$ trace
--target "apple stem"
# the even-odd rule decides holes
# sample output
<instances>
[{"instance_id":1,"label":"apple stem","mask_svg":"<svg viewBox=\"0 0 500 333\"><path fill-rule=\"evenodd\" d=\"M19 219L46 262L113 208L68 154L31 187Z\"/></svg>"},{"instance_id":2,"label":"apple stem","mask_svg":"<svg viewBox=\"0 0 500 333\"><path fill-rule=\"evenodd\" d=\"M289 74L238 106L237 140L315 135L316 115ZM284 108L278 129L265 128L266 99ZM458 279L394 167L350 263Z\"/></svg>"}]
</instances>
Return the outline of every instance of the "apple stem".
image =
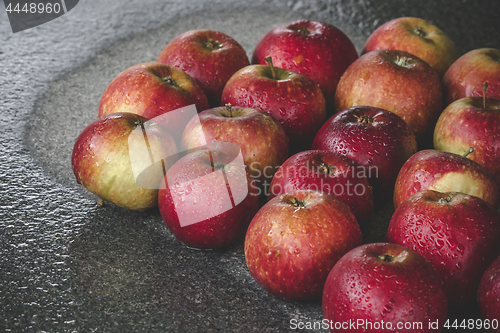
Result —
<instances>
[{"instance_id":1,"label":"apple stem","mask_svg":"<svg viewBox=\"0 0 500 333\"><path fill-rule=\"evenodd\" d=\"M396 61L397 64L404 67L405 66L407 65L407 59L408 58L404 57L397 56Z\"/></svg>"},{"instance_id":2,"label":"apple stem","mask_svg":"<svg viewBox=\"0 0 500 333\"><path fill-rule=\"evenodd\" d=\"M135 123L136 126L140 126L142 131L143 135L149 154L150 160L153 164L154 161L154 158L149 142L148 138L147 133L144 126L144 122L142 119L138 119Z\"/></svg>"},{"instance_id":3,"label":"apple stem","mask_svg":"<svg viewBox=\"0 0 500 333\"><path fill-rule=\"evenodd\" d=\"M275 69L272 62L272 57L270 56L266 56L265 59L269 66L271 70L272 74L272 78L275 79L276 79L276 74Z\"/></svg>"},{"instance_id":4,"label":"apple stem","mask_svg":"<svg viewBox=\"0 0 500 333\"><path fill-rule=\"evenodd\" d=\"M326 175L334 174L335 172L335 167L329 165L324 162L322 162L318 169L320 173L322 173Z\"/></svg>"},{"instance_id":5,"label":"apple stem","mask_svg":"<svg viewBox=\"0 0 500 333\"><path fill-rule=\"evenodd\" d=\"M385 262L392 262L394 258L394 257L388 254L383 254L385 255L381 255L380 254L379 259Z\"/></svg>"},{"instance_id":6,"label":"apple stem","mask_svg":"<svg viewBox=\"0 0 500 333\"><path fill-rule=\"evenodd\" d=\"M221 48L221 46L218 41L213 40L209 40L206 45L210 49L217 49Z\"/></svg>"},{"instance_id":7,"label":"apple stem","mask_svg":"<svg viewBox=\"0 0 500 333\"><path fill-rule=\"evenodd\" d=\"M368 124L373 123L374 120L373 117L365 115L360 116L354 115L355 118L360 122L364 124Z\"/></svg>"},{"instance_id":8,"label":"apple stem","mask_svg":"<svg viewBox=\"0 0 500 333\"><path fill-rule=\"evenodd\" d=\"M483 91L483 108L486 109L486 92L488 85L485 81L482 85Z\"/></svg>"},{"instance_id":9,"label":"apple stem","mask_svg":"<svg viewBox=\"0 0 500 333\"><path fill-rule=\"evenodd\" d=\"M475 151L473 147L469 147L469 148L465 154L461 156L466 157Z\"/></svg>"},{"instance_id":10,"label":"apple stem","mask_svg":"<svg viewBox=\"0 0 500 333\"><path fill-rule=\"evenodd\" d=\"M173 77L168 76L161 79L166 83L171 86L176 87L176 83L175 82L172 78Z\"/></svg>"},{"instance_id":11,"label":"apple stem","mask_svg":"<svg viewBox=\"0 0 500 333\"><path fill-rule=\"evenodd\" d=\"M229 113L230 117L234 116L232 114L232 105L230 103L226 103L228 104L225 104L226 109Z\"/></svg>"},{"instance_id":12,"label":"apple stem","mask_svg":"<svg viewBox=\"0 0 500 333\"><path fill-rule=\"evenodd\" d=\"M423 29L423 28L419 26L419 28L418 26L415 30L416 35L417 35L421 37L425 37L426 35L426 34Z\"/></svg>"},{"instance_id":13,"label":"apple stem","mask_svg":"<svg viewBox=\"0 0 500 333\"><path fill-rule=\"evenodd\" d=\"M438 201L438 203L446 203L446 204L450 203L457 194L458 193L451 193L451 194L444 198L440 198Z\"/></svg>"},{"instance_id":14,"label":"apple stem","mask_svg":"<svg viewBox=\"0 0 500 333\"><path fill-rule=\"evenodd\" d=\"M286 200L293 205L293 206L298 208L305 207L305 205L304 201L297 199L297 198L286 195L284 197L285 201Z\"/></svg>"}]
</instances>

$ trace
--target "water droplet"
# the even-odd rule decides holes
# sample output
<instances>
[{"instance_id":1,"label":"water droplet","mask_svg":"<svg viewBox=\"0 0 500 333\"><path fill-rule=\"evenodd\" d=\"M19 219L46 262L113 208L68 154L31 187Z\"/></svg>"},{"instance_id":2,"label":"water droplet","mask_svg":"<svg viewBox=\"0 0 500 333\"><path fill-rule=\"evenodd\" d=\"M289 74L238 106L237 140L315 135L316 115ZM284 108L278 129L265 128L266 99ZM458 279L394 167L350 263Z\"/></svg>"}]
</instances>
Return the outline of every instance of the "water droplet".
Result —
<instances>
[{"instance_id":1,"label":"water droplet","mask_svg":"<svg viewBox=\"0 0 500 333\"><path fill-rule=\"evenodd\" d=\"M392 307L389 305L385 305L381 312L381 315L384 316L392 311Z\"/></svg>"},{"instance_id":2,"label":"water droplet","mask_svg":"<svg viewBox=\"0 0 500 333\"><path fill-rule=\"evenodd\" d=\"M456 246L457 245L455 240L451 238L447 238L449 239L446 239L446 243L447 242L449 247L452 249L454 249Z\"/></svg>"},{"instance_id":3,"label":"water droplet","mask_svg":"<svg viewBox=\"0 0 500 333\"><path fill-rule=\"evenodd\" d=\"M435 241L436 247L438 248L442 248L445 244L444 240L436 238Z\"/></svg>"}]
</instances>

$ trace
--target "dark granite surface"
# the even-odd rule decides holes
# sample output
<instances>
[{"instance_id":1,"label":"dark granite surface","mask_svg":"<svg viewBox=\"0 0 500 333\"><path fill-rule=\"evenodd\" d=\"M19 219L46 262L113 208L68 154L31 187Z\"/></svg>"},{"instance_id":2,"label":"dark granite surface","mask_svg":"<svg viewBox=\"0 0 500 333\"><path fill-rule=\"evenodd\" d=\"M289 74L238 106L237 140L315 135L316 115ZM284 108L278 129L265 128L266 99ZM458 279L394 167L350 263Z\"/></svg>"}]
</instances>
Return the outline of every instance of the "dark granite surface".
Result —
<instances>
[{"instance_id":1,"label":"dark granite surface","mask_svg":"<svg viewBox=\"0 0 500 333\"><path fill-rule=\"evenodd\" d=\"M166 228L156 210L141 213L127 211L109 204L101 208L96 206L96 198L74 182L69 159L74 141L81 130L96 117L100 95L111 79L124 69L137 63L154 60L169 39L189 29L206 28L223 31L238 40L250 55L259 38L274 25L299 18L322 20L336 25L349 35L359 50L370 33L383 22L399 16L415 16L430 20L450 35L462 53L481 47L500 47L500 2L461 0L437 1L356 1L352 0L310 1L163 1L147 0L111 1L83 0L66 15L38 27L13 34L2 4L0 17L0 331L15 332L291 332L290 319L307 322L323 320L320 302L288 302L270 296L251 278L245 265L241 242L228 249L204 252L191 250L176 241ZM389 203L377 213L376 223L386 224L391 214ZM380 231L371 233L367 240L382 240ZM474 309L470 308L457 315L475 317Z\"/></svg>"}]
</instances>

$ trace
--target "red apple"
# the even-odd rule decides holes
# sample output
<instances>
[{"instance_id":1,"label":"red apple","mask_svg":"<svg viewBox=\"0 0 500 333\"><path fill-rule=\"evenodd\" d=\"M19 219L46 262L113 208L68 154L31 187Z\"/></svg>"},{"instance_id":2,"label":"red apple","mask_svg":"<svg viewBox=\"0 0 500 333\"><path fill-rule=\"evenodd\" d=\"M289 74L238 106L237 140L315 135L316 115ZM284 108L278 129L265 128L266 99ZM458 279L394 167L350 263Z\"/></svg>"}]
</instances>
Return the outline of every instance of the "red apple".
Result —
<instances>
[{"instance_id":1,"label":"red apple","mask_svg":"<svg viewBox=\"0 0 500 333\"><path fill-rule=\"evenodd\" d=\"M500 50L491 48L481 48L469 52L463 55L450 66L443 78L442 83L447 106L456 100L467 97L482 97L482 84L485 82L489 85L488 94L490 98L500 99Z\"/></svg>"},{"instance_id":2,"label":"red apple","mask_svg":"<svg viewBox=\"0 0 500 333\"><path fill-rule=\"evenodd\" d=\"M471 97L458 100L449 105L443 112L439 118L434 131L434 145L435 149L463 155L470 147L474 148L474 153L468 155L468 158L480 164L494 175L499 185L500 183L500 99Z\"/></svg>"},{"instance_id":3,"label":"red apple","mask_svg":"<svg viewBox=\"0 0 500 333\"><path fill-rule=\"evenodd\" d=\"M410 157L405 163L399 172L394 191L394 207L396 208L404 201L415 193L425 190L432 190L442 192L459 192L479 197L489 203L496 208L500 202L500 196L498 186L493 175L483 167L477 163L463 156L451 153L434 150L422 150ZM472 150L468 153L474 153Z\"/></svg>"},{"instance_id":4,"label":"red apple","mask_svg":"<svg viewBox=\"0 0 500 333\"><path fill-rule=\"evenodd\" d=\"M221 32L210 30L192 30L179 35L167 44L160 54L157 60L159 62L176 67L184 71L197 81L200 86L204 91L211 107L220 106L221 95L224 87L228 79L238 70L250 64L246 52L240 44L231 37Z\"/></svg>"},{"instance_id":5,"label":"red apple","mask_svg":"<svg viewBox=\"0 0 500 333\"><path fill-rule=\"evenodd\" d=\"M447 300L442 283L433 267L418 253L402 246L388 243L370 243L358 247L345 254L335 265L329 274L324 287L322 303L324 317L328 323L331 332L406 332L410 333L421 332L440 332L447 316Z\"/></svg>"},{"instance_id":6,"label":"red apple","mask_svg":"<svg viewBox=\"0 0 500 333\"><path fill-rule=\"evenodd\" d=\"M271 56L276 67L284 68L305 75L318 83L325 97L330 116L334 113L334 103L333 99L339 79L347 68L358 56L355 47L349 38L340 30L331 24L308 20L299 20L278 26L271 30L260 40L255 49L252 58L252 64L266 64L266 57Z\"/></svg>"},{"instance_id":7,"label":"red apple","mask_svg":"<svg viewBox=\"0 0 500 333\"><path fill-rule=\"evenodd\" d=\"M230 143L212 143L210 149L200 149L190 153L178 160L167 172L165 178L166 187L159 189L158 202L161 215L166 225L179 241L190 247L200 249L210 249L219 248L232 244L243 237L250 221L259 208L258 190L251 175L245 168L240 149L237 145Z\"/></svg>"},{"instance_id":8,"label":"red apple","mask_svg":"<svg viewBox=\"0 0 500 333\"><path fill-rule=\"evenodd\" d=\"M166 169L171 165L168 157L177 155L177 147L171 135L159 125L140 116L130 113L114 113L99 118L84 129L77 139L73 149L71 163L77 182L102 199L122 207L141 211L156 206L158 201L158 192L163 176L162 162ZM148 140L149 148L145 143L145 136Z\"/></svg>"},{"instance_id":9,"label":"red apple","mask_svg":"<svg viewBox=\"0 0 500 333\"><path fill-rule=\"evenodd\" d=\"M442 89L439 77L433 69L425 62L413 55L403 51L393 50L378 50L364 54L353 63L345 72L339 82L335 96L336 110L343 110L353 106L375 106L393 112L403 118L413 131L418 141L426 136L431 136L434 125L442 110Z\"/></svg>"},{"instance_id":10,"label":"red apple","mask_svg":"<svg viewBox=\"0 0 500 333\"><path fill-rule=\"evenodd\" d=\"M400 117L393 113L376 107L360 106L362 107L353 107L338 113L327 121L318 132L312 145L312 149L331 151L349 157L362 167L356 172L363 172L369 178L374 188L375 194L380 194L385 197L392 194L394 183L401 167L409 157L417 151L417 144L410 128Z\"/></svg>"},{"instance_id":11,"label":"red apple","mask_svg":"<svg viewBox=\"0 0 500 333\"><path fill-rule=\"evenodd\" d=\"M171 111L194 104L198 112L208 108L208 101L201 87L188 74L177 68L159 63L151 62L136 65L127 69L114 78L105 90L100 101L98 113L98 117L117 112L128 112L140 115L148 119L152 119ZM177 125L168 128L175 139L180 136L184 127L191 118L182 117L182 113L177 113L171 121Z\"/></svg>"},{"instance_id":12,"label":"red apple","mask_svg":"<svg viewBox=\"0 0 500 333\"><path fill-rule=\"evenodd\" d=\"M405 51L418 57L426 62L436 71L441 79L446 71L458 57L458 52L454 43L448 35L431 23L421 18L409 17L400 17L387 22L376 29L368 38L362 50L362 54L376 50L389 49Z\"/></svg>"},{"instance_id":13,"label":"red apple","mask_svg":"<svg viewBox=\"0 0 500 333\"><path fill-rule=\"evenodd\" d=\"M349 208L338 199L324 192L308 190L299 190L275 197L265 204L258 212L252 220L246 233L244 249L246 262L251 274L259 284L271 294L288 300L303 300L316 298L320 296L328 273L335 263L342 255L362 242L359 226Z\"/></svg>"},{"instance_id":14,"label":"red apple","mask_svg":"<svg viewBox=\"0 0 500 333\"><path fill-rule=\"evenodd\" d=\"M490 329L494 332L500 332L500 323L499 325L500 317L500 257L497 257L490 265L482 276L478 290L477 300L483 321L483 328Z\"/></svg>"},{"instance_id":15,"label":"red apple","mask_svg":"<svg viewBox=\"0 0 500 333\"><path fill-rule=\"evenodd\" d=\"M272 61L268 57L269 65L250 65L238 71L230 78L225 87L222 96L222 103L229 103L236 106L255 108L270 114L283 125L285 131L290 140L290 149L294 152L309 148L316 133L326 119L325 99L321 90L316 83L306 76L284 69L274 67Z\"/></svg>"},{"instance_id":16,"label":"red apple","mask_svg":"<svg viewBox=\"0 0 500 333\"><path fill-rule=\"evenodd\" d=\"M270 115L252 108L234 107L228 104L224 107L218 107L200 112L198 116L190 121L184 131L181 144L182 150L188 150L209 144L214 141L235 143L240 147L243 155L244 162L255 179L261 193L266 191L274 174L278 168L288 158L288 138L282 126Z\"/></svg>"},{"instance_id":17,"label":"red apple","mask_svg":"<svg viewBox=\"0 0 500 333\"><path fill-rule=\"evenodd\" d=\"M286 160L277 171L272 180L269 193L270 198L296 190L301 190L305 189L321 191L333 195L349 206L356 219L361 226L367 224L371 217L373 212L373 192L370 184L364 173L358 174L360 166L350 159L342 155L328 151L314 150L310 150L297 153Z\"/></svg>"},{"instance_id":18,"label":"red apple","mask_svg":"<svg viewBox=\"0 0 500 333\"><path fill-rule=\"evenodd\" d=\"M387 241L402 245L418 252L432 264L443 280L448 299L455 304L464 305L474 298L482 275L488 266L500 254L500 214L490 205L478 197L456 192L443 193L429 190L416 193L401 204L394 213L391 219L387 234Z\"/></svg>"}]
</instances>

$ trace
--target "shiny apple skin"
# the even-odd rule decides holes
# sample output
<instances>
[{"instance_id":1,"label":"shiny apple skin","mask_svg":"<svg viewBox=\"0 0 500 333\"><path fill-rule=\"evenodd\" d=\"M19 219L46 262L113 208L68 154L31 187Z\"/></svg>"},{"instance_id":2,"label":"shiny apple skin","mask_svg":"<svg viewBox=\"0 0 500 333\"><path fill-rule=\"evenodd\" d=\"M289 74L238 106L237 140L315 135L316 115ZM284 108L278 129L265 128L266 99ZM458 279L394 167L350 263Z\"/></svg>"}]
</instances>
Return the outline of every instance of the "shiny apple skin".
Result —
<instances>
[{"instance_id":1,"label":"shiny apple skin","mask_svg":"<svg viewBox=\"0 0 500 333\"><path fill-rule=\"evenodd\" d=\"M305 75L318 83L325 97L328 111L328 117L335 113L333 97L340 77L351 63L359 57L354 45L347 35L333 25L323 22L307 20L299 20L278 26L269 31L258 43L253 53L252 64L266 64L265 57L271 56L276 67L284 68Z\"/></svg>"},{"instance_id":2,"label":"shiny apple skin","mask_svg":"<svg viewBox=\"0 0 500 333\"><path fill-rule=\"evenodd\" d=\"M73 148L71 163L77 182L102 199L113 203L121 207L142 211L157 206L158 200L158 192L162 178L161 173L157 181L157 188L142 188L137 185L134 177L129 149L129 135L143 122L147 131L151 152L156 156L171 156L177 154L177 147L171 135L162 128L152 124L147 119L132 113L114 113L99 118L87 126L78 137Z\"/></svg>"},{"instance_id":3,"label":"shiny apple skin","mask_svg":"<svg viewBox=\"0 0 500 333\"><path fill-rule=\"evenodd\" d=\"M375 50L390 49L405 51L414 55L425 61L436 71L441 79L447 70L457 59L459 55L455 44L447 34L430 22L420 18L412 17L400 17L387 22L376 29L368 38L362 50L362 54Z\"/></svg>"},{"instance_id":4,"label":"shiny apple skin","mask_svg":"<svg viewBox=\"0 0 500 333\"><path fill-rule=\"evenodd\" d=\"M227 107L217 107L200 112L197 119L192 119L187 125L182 137L181 146L183 150L195 149L213 141L236 143L241 149L245 163L255 180L261 194L267 194L267 189L275 172L288 157L288 138L280 123L267 113L255 109L231 106L229 110Z\"/></svg>"},{"instance_id":5,"label":"shiny apple skin","mask_svg":"<svg viewBox=\"0 0 500 333\"><path fill-rule=\"evenodd\" d=\"M404 201L415 193L425 190L433 190L441 192L459 192L476 196L484 200L497 209L500 202L499 190L496 180L492 174L479 164L467 158L457 154L433 150L422 150L413 155L405 162L398 175L395 186L394 195L394 207L396 208Z\"/></svg>"},{"instance_id":6,"label":"shiny apple skin","mask_svg":"<svg viewBox=\"0 0 500 333\"><path fill-rule=\"evenodd\" d=\"M482 97L483 93L482 84L488 83L487 96L491 98L500 99L500 50L492 48L482 48L470 51L463 55L452 64L444 76L442 82L444 94L446 106L459 99L469 97Z\"/></svg>"},{"instance_id":7,"label":"shiny apple skin","mask_svg":"<svg viewBox=\"0 0 500 333\"><path fill-rule=\"evenodd\" d=\"M443 112L439 118L434 131L434 149L455 153L461 155L465 154L470 147L474 148L474 153L468 154L468 158L480 164L494 175L499 185L500 183L500 99L487 98L487 108L483 109L483 99L478 97L471 97L458 100L449 105Z\"/></svg>"},{"instance_id":8,"label":"shiny apple skin","mask_svg":"<svg viewBox=\"0 0 500 333\"><path fill-rule=\"evenodd\" d=\"M246 233L244 250L246 262L250 273L259 284L272 295L289 300L303 300L316 299L321 296L324 283L330 270L338 259L346 252L362 243L361 232L354 216L346 205L338 199L324 192L307 190L299 190L275 197L265 204L253 218ZM304 203L300 206L296 205L297 200Z\"/></svg>"},{"instance_id":9,"label":"shiny apple skin","mask_svg":"<svg viewBox=\"0 0 500 333\"><path fill-rule=\"evenodd\" d=\"M220 100L224 86L229 78L238 70L250 64L246 51L243 48L236 40L226 34L218 31L203 29L188 31L178 36L169 42L162 51L157 59L158 62L174 66L184 71L196 80L205 93L211 108L221 105Z\"/></svg>"},{"instance_id":10,"label":"shiny apple skin","mask_svg":"<svg viewBox=\"0 0 500 333\"><path fill-rule=\"evenodd\" d=\"M391 219L387 234L387 241L399 244L418 252L432 264L442 279L450 303L460 306L464 306L470 303L475 297L480 280L487 267L500 253L500 214L489 204L477 197L455 192L443 193L429 190L416 193L401 204L395 211Z\"/></svg>"},{"instance_id":11,"label":"shiny apple skin","mask_svg":"<svg viewBox=\"0 0 500 333\"><path fill-rule=\"evenodd\" d=\"M257 188L251 175L245 168L235 168L232 164L232 157L219 150L201 149L190 153L179 160L169 169L165 177L166 187L159 190L158 197L159 210L164 222L171 232L176 236L177 240L192 248L199 249L214 249L226 247L243 239L249 223L259 208L259 200ZM207 211L215 212L210 218L200 219L198 223L182 224L178 214L189 214L193 218L200 216L205 217ZM211 178L215 172L224 169L226 182L222 184L216 183L221 178ZM217 212L217 207L226 206L231 206L223 212ZM243 197L242 201L238 203L235 202L237 197ZM227 191L231 187L231 194Z\"/></svg>"},{"instance_id":12,"label":"shiny apple skin","mask_svg":"<svg viewBox=\"0 0 500 333\"><path fill-rule=\"evenodd\" d=\"M98 117L117 112L128 112L140 115L148 119L152 119L166 113L186 106L195 105L198 113L209 107L207 98L198 83L187 74L181 70L171 66L154 62L137 64L125 70L113 79L103 93L98 110ZM171 128L174 138L180 137L185 126L190 119L183 119L181 114L176 113L171 122L178 124L179 131L175 133L175 128Z\"/></svg>"},{"instance_id":13,"label":"shiny apple skin","mask_svg":"<svg viewBox=\"0 0 500 333\"><path fill-rule=\"evenodd\" d=\"M392 197L395 182L400 169L407 159L417 151L417 143L409 126L397 115L386 110L374 107L361 106L350 108L339 113L328 120L318 132L313 142L312 149L321 150L327 150L348 157L363 167L374 189L375 196ZM369 117L373 120L369 122L361 121L365 117Z\"/></svg>"},{"instance_id":14,"label":"shiny apple skin","mask_svg":"<svg viewBox=\"0 0 500 333\"><path fill-rule=\"evenodd\" d=\"M371 243L362 245L348 252L337 262L329 274L323 292L322 306L324 316L330 324L330 332L390 332L411 333L440 332L447 316L447 301L442 282L433 267L417 252L396 244L386 243ZM367 324L358 327L347 325L336 330L336 325L350 322ZM429 323L438 321L437 329L429 328ZM410 324L409 327L397 327L398 323ZM420 327L414 324L421 323ZM380 329L376 329L378 323ZM381 328L382 323L386 324Z\"/></svg>"},{"instance_id":15,"label":"shiny apple skin","mask_svg":"<svg viewBox=\"0 0 500 333\"><path fill-rule=\"evenodd\" d=\"M358 175L358 165L352 160L345 156L325 150L308 150L296 154L287 159L280 167L274 176L271 183L269 192L271 198L283 194L297 190L306 189L322 191L335 196L347 205L355 216L357 221L362 227L368 224L372 216L374 207L373 200L373 190L367 178L363 175Z\"/></svg>"},{"instance_id":16,"label":"shiny apple skin","mask_svg":"<svg viewBox=\"0 0 500 333\"><path fill-rule=\"evenodd\" d=\"M289 153L294 153L309 148L316 133L326 120L326 109L324 96L317 84L309 78L303 75L279 68L275 68L277 78L273 78L270 66L264 65L250 65L238 71L230 78L225 87L222 96L222 101L224 105L228 103L234 106L254 108L268 113L276 119L283 127L289 139Z\"/></svg>"},{"instance_id":17,"label":"shiny apple skin","mask_svg":"<svg viewBox=\"0 0 500 333\"><path fill-rule=\"evenodd\" d=\"M478 290L477 297L477 301L482 318L486 323L486 318L491 324L495 319L498 323L500 316L500 257L499 257L493 261L483 275ZM499 333L500 331L500 325L493 325L497 327L491 331Z\"/></svg>"},{"instance_id":18,"label":"shiny apple skin","mask_svg":"<svg viewBox=\"0 0 500 333\"><path fill-rule=\"evenodd\" d=\"M414 133L418 141L428 137L432 137L432 130L442 110L442 87L437 73L426 63L417 57L404 51L392 50L377 50L365 54L358 58L345 72L339 82L335 96L336 109L340 111L353 106L372 106L381 108L395 113L405 120Z\"/></svg>"}]
</instances>

